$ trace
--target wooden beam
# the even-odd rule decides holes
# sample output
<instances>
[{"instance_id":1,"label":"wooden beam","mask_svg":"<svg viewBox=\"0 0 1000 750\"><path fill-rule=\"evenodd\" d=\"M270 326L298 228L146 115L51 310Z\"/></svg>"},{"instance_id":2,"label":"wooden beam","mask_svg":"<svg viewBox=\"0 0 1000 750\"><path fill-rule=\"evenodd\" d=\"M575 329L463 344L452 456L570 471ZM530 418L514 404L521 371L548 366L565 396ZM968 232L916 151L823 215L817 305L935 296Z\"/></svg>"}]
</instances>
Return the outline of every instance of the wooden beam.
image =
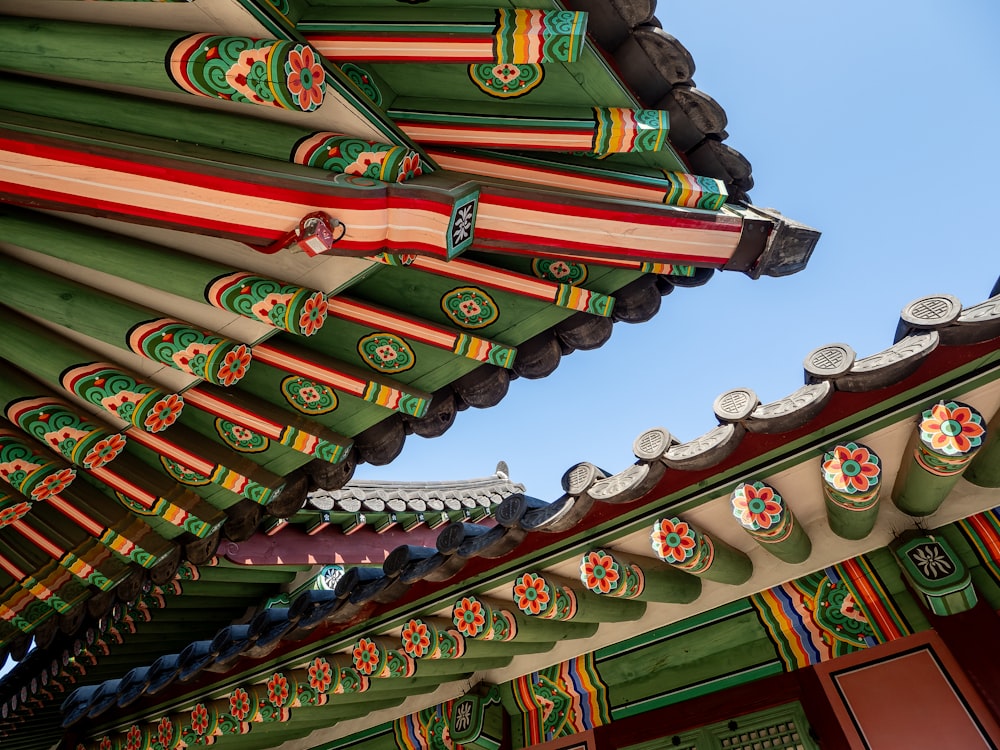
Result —
<instances>
[{"instance_id":1,"label":"wooden beam","mask_svg":"<svg viewBox=\"0 0 1000 750\"><path fill-rule=\"evenodd\" d=\"M315 111L323 103L327 75L312 48L296 42L199 34L133 27L8 17L0 25L0 67L18 72L45 75L51 73L51 60L60 60L60 76L89 82L131 86L171 93L183 91L193 95L307 112Z\"/></svg>"},{"instance_id":2,"label":"wooden beam","mask_svg":"<svg viewBox=\"0 0 1000 750\"><path fill-rule=\"evenodd\" d=\"M517 9L450 8L445 12L422 8L381 8L369 7L315 7L295 25L314 49L334 61L360 61L398 63L506 63L523 64L576 61L585 42L587 13L578 12Z\"/></svg>"},{"instance_id":3,"label":"wooden beam","mask_svg":"<svg viewBox=\"0 0 1000 750\"><path fill-rule=\"evenodd\" d=\"M753 564L745 554L727 544L693 528L690 524L674 517L657 520L653 526L651 536L652 549L658 558L685 571L717 582L738 585L747 581L753 573Z\"/></svg>"},{"instance_id":4,"label":"wooden beam","mask_svg":"<svg viewBox=\"0 0 1000 750\"><path fill-rule=\"evenodd\" d=\"M506 105L500 105L488 113L442 112L440 102L410 98L398 98L389 110L390 115L403 132L421 145L488 149L569 152L588 152L598 156L606 156L610 154L654 152L668 149L667 137L669 116L665 110L636 110L617 107L593 109L564 107L557 110L540 110L537 116L525 111L521 116L510 115Z\"/></svg>"},{"instance_id":5,"label":"wooden beam","mask_svg":"<svg viewBox=\"0 0 1000 750\"><path fill-rule=\"evenodd\" d=\"M812 548L810 539L781 495L772 487L761 481L739 483L731 494L732 512L744 530L768 552L787 563L796 564L803 562L809 557Z\"/></svg>"},{"instance_id":6,"label":"wooden beam","mask_svg":"<svg viewBox=\"0 0 1000 750\"><path fill-rule=\"evenodd\" d=\"M17 205L100 215L149 225L200 232L257 245L269 245L288 236L305 216L321 211L341 222L346 230L333 249L334 254L363 255L384 251L429 254L448 259L461 253L473 242L478 188L467 180L432 174L402 185L353 179L330 180L326 171L191 146L182 148L170 141L135 137L130 139L113 130L85 135L70 123L14 113L0 114L0 152L5 156L0 171L0 196Z\"/></svg>"},{"instance_id":7,"label":"wooden beam","mask_svg":"<svg viewBox=\"0 0 1000 750\"><path fill-rule=\"evenodd\" d=\"M847 442L835 446L824 454L821 469L824 495L828 521L832 531L843 538L853 540L865 538L872 530L877 519L882 470L881 460L869 447L853 442Z\"/></svg>"}]
</instances>

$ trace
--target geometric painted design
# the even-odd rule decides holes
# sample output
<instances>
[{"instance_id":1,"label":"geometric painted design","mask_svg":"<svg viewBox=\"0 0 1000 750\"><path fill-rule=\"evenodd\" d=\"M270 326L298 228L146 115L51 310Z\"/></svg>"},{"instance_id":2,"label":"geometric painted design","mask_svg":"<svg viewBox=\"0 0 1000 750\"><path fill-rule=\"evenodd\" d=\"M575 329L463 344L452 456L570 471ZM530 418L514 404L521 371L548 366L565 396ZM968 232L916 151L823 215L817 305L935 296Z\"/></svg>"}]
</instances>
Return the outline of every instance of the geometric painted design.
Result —
<instances>
[{"instance_id":1,"label":"geometric painted design","mask_svg":"<svg viewBox=\"0 0 1000 750\"><path fill-rule=\"evenodd\" d=\"M451 291L444 296L441 301L441 307L451 320L463 328L476 329L485 327L496 321L499 316L499 310L495 301L484 291L476 287L461 287Z\"/></svg>"},{"instance_id":2,"label":"geometric painted design","mask_svg":"<svg viewBox=\"0 0 1000 750\"><path fill-rule=\"evenodd\" d=\"M189 468L184 466L165 456L161 456L160 461L164 469L172 478L181 483L190 486L201 486L211 483L211 478L201 474Z\"/></svg>"},{"instance_id":3,"label":"geometric painted design","mask_svg":"<svg viewBox=\"0 0 1000 750\"><path fill-rule=\"evenodd\" d=\"M933 613L944 616L971 609L977 602L977 595L973 587L970 573L944 537L919 536L908 540L894 549L900 567L905 577L917 591L923 595L925 602Z\"/></svg>"},{"instance_id":4,"label":"geometric painted design","mask_svg":"<svg viewBox=\"0 0 1000 750\"><path fill-rule=\"evenodd\" d=\"M524 63L571 62L576 60L585 40L587 14L567 11L552 11L517 9L498 9L496 16L496 26L494 31L493 58L496 62Z\"/></svg>"},{"instance_id":5,"label":"geometric painted design","mask_svg":"<svg viewBox=\"0 0 1000 750\"><path fill-rule=\"evenodd\" d=\"M724 182L715 178L704 177L680 172L663 171L663 173L670 186L665 195L663 203L670 205L710 210L720 210L729 195Z\"/></svg>"},{"instance_id":6,"label":"geometric painted design","mask_svg":"<svg viewBox=\"0 0 1000 750\"><path fill-rule=\"evenodd\" d=\"M615 153L657 152L665 148L668 128L668 112L659 110L635 110L617 107L609 108L593 108L595 127L591 150L600 157Z\"/></svg>"},{"instance_id":7,"label":"geometric painted design","mask_svg":"<svg viewBox=\"0 0 1000 750\"><path fill-rule=\"evenodd\" d=\"M100 468L116 458L125 447L126 439L119 433L115 433L80 416L66 402L47 397L18 400L9 404L5 415L25 431L75 464L91 469Z\"/></svg>"},{"instance_id":8,"label":"geometric painted design","mask_svg":"<svg viewBox=\"0 0 1000 750\"><path fill-rule=\"evenodd\" d=\"M256 453L266 450L270 445L269 439L242 426L225 419L217 418L214 423L217 434L226 444L238 451L248 453Z\"/></svg>"},{"instance_id":9,"label":"geometric painted design","mask_svg":"<svg viewBox=\"0 0 1000 750\"><path fill-rule=\"evenodd\" d=\"M411 369L415 364L415 355L411 347L401 338L392 334L379 332L371 334L360 339L358 343L358 351L368 365L378 371L388 373L396 373Z\"/></svg>"},{"instance_id":10,"label":"geometric painted design","mask_svg":"<svg viewBox=\"0 0 1000 750\"><path fill-rule=\"evenodd\" d=\"M106 362L70 367L61 374L60 383L68 391L88 402L98 406L141 429L152 432L159 432L174 423L183 409L183 399L178 394L163 392L135 379Z\"/></svg>"},{"instance_id":11,"label":"geometric painted design","mask_svg":"<svg viewBox=\"0 0 1000 750\"><path fill-rule=\"evenodd\" d=\"M192 327L180 321L165 318L137 324L129 332L127 338L128 347L135 353L221 386L227 387L233 385L244 377L252 359L251 349L246 345Z\"/></svg>"},{"instance_id":12,"label":"geometric painted design","mask_svg":"<svg viewBox=\"0 0 1000 750\"><path fill-rule=\"evenodd\" d=\"M544 78L544 70L541 65L525 63L518 64L510 63L480 63L470 65L468 69L469 77L479 90L494 98L507 99L520 97L529 93L540 85Z\"/></svg>"},{"instance_id":13,"label":"geometric painted design","mask_svg":"<svg viewBox=\"0 0 1000 750\"><path fill-rule=\"evenodd\" d=\"M447 258L451 260L472 244L478 206L478 191L472 197L468 198L462 203L457 203L449 223L448 232L448 241Z\"/></svg>"},{"instance_id":14,"label":"geometric painted design","mask_svg":"<svg viewBox=\"0 0 1000 750\"><path fill-rule=\"evenodd\" d=\"M292 333L311 336L322 327L326 317L326 296L320 292L284 283L244 272L234 272L217 278L207 286L204 294L207 301L214 306Z\"/></svg>"},{"instance_id":15,"label":"geometric painted design","mask_svg":"<svg viewBox=\"0 0 1000 750\"><path fill-rule=\"evenodd\" d=\"M324 101L325 74L322 66L310 47L292 42L216 36L209 34L196 34L178 40L171 46L166 59L168 75L178 87L191 94L307 112L317 109Z\"/></svg>"},{"instance_id":16,"label":"geometric painted design","mask_svg":"<svg viewBox=\"0 0 1000 750\"><path fill-rule=\"evenodd\" d=\"M750 600L776 647L787 671L814 664L908 635L910 631L873 569L864 557L859 557L752 595Z\"/></svg>"},{"instance_id":17,"label":"geometric painted design","mask_svg":"<svg viewBox=\"0 0 1000 750\"><path fill-rule=\"evenodd\" d=\"M591 729L609 723L611 718L607 686L600 680L592 652L553 666L519 677L500 689L510 692L521 719L525 747Z\"/></svg>"},{"instance_id":18,"label":"geometric painted design","mask_svg":"<svg viewBox=\"0 0 1000 750\"><path fill-rule=\"evenodd\" d=\"M330 132L317 132L301 139L294 145L290 159L295 163L321 168L332 172L396 183L418 176L423 172L419 154L404 147L378 143Z\"/></svg>"},{"instance_id":19,"label":"geometric painted design","mask_svg":"<svg viewBox=\"0 0 1000 750\"><path fill-rule=\"evenodd\" d=\"M375 84L370 75L365 69L355 64L347 62L340 64L340 68L346 77L360 89L362 93L376 105L381 106L383 99L382 95L379 89Z\"/></svg>"},{"instance_id":20,"label":"geometric painted design","mask_svg":"<svg viewBox=\"0 0 1000 750\"><path fill-rule=\"evenodd\" d=\"M957 522L957 526L966 538L984 570L988 571L992 578L1000 585L1000 508L995 508L972 516Z\"/></svg>"},{"instance_id":21,"label":"geometric painted design","mask_svg":"<svg viewBox=\"0 0 1000 750\"><path fill-rule=\"evenodd\" d=\"M535 276L544 280L576 286L584 282L588 275L588 268L586 264L558 259L549 259L539 258L532 260L531 269Z\"/></svg>"},{"instance_id":22,"label":"geometric painted design","mask_svg":"<svg viewBox=\"0 0 1000 750\"><path fill-rule=\"evenodd\" d=\"M300 376L291 376L281 380L280 389L285 399L294 409L305 414L312 415L325 414L337 408L338 398L335 392L327 386L307 379Z\"/></svg>"}]
</instances>

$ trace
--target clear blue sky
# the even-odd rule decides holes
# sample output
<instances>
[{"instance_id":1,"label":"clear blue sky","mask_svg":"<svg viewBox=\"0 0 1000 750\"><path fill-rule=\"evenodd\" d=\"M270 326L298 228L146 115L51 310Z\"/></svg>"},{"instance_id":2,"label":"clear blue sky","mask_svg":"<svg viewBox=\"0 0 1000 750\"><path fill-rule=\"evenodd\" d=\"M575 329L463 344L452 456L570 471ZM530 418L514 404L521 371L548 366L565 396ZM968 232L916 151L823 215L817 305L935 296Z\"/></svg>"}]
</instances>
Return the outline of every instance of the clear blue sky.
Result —
<instances>
[{"instance_id":1,"label":"clear blue sky","mask_svg":"<svg viewBox=\"0 0 1000 750\"><path fill-rule=\"evenodd\" d=\"M764 402L782 397L802 384L802 359L813 347L843 341L863 356L890 346L901 307L918 296L945 291L968 305L985 299L1000 272L1000 241L990 228L997 211L993 189L1000 173L995 133L1000 123L1000 6L993 0L954 2L723 2L713 4L661 2L658 18L695 56L695 84L719 101L729 116L729 143L747 156L755 168L752 199L824 232L808 269L794 276L753 282L740 274L721 274L701 289L675 289L652 322L633 326L617 324L610 342L597 351L573 353L547 380L514 382L506 399L496 408L462 412L449 432L433 441L410 436L402 456L388 467L360 467L356 477L437 480L488 475L501 458L532 495L550 501L560 496L559 477L570 465L586 459L614 473L632 463L631 442L643 430L660 425L686 441L716 425L711 406L716 395L735 386L753 387Z\"/></svg>"}]
</instances>

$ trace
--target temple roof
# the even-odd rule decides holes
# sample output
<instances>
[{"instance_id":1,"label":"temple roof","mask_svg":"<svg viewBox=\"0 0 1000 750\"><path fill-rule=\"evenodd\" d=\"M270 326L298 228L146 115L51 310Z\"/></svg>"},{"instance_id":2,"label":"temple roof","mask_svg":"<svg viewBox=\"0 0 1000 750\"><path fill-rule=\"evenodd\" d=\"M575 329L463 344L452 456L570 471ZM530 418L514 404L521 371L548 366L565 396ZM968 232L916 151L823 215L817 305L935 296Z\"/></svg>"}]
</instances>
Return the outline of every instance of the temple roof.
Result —
<instances>
[{"instance_id":1,"label":"temple roof","mask_svg":"<svg viewBox=\"0 0 1000 750\"><path fill-rule=\"evenodd\" d=\"M719 425L695 440L677 444L662 427L646 431L635 440L636 463L612 474L585 463L570 467L563 476L564 496L545 503L516 493L502 502L491 531L456 522L441 531L434 547L401 546L388 556L381 572L358 567L341 578L332 592L304 591L286 608L259 609L241 647L230 626L212 640L157 661L165 680L151 696L147 679L131 675L122 683L80 689L64 703L63 723L90 738L125 731L115 704L140 726L172 705L182 726L184 707L226 687L256 685L276 670L289 675L316 655L349 668L351 651L363 641L413 668L416 681L403 705L353 722L350 707L324 709L324 730L317 727L307 707L283 719L283 740L309 735L313 745L463 693L470 674L493 683L638 634L889 544L908 529L932 529L997 506L996 437L987 439L987 425L1000 410L1000 296L964 308L952 297L937 295L916 300L903 309L893 345L860 359L845 343L817 347L804 359L806 385L781 400L761 405L747 388L725 392L713 404ZM405 632L415 621L465 643L467 651L428 659L407 659ZM614 569L633 592L604 590L588 565L596 554L603 571ZM387 672L372 680L368 699L376 705L380 694L396 704L391 681L403 675ZM475 605L487 620L477 628L463 626L464 611ZM235 747L254 742L250 733L219 740ZM507 667L489 662L499 653L513 660ZM525 600L526 588L536 587L538 602ZM229 647L219 665L222 643Z\"/></svg>"}]
</instances>

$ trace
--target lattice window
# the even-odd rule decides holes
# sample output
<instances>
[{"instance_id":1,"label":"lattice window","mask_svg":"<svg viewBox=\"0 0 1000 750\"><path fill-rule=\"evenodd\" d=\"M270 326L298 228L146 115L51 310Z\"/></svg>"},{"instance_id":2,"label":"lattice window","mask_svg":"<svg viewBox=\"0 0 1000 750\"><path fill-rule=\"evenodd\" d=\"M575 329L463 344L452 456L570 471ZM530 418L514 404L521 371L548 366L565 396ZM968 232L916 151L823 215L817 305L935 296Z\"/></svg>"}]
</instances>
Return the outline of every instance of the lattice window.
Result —
<instances>
[{"instance_id":1,"label":"lattice window","mask_svg":"<svg viewBox=\"0 0 1000 750\"><path fill-rule=\"evenodd\" d=\"M737 716L732 719L685 732L670 734L624 749L629 750L819 750L818 744L812 739L804 713L797 702L751 714Z\"/></svg>"}]
</instances>

